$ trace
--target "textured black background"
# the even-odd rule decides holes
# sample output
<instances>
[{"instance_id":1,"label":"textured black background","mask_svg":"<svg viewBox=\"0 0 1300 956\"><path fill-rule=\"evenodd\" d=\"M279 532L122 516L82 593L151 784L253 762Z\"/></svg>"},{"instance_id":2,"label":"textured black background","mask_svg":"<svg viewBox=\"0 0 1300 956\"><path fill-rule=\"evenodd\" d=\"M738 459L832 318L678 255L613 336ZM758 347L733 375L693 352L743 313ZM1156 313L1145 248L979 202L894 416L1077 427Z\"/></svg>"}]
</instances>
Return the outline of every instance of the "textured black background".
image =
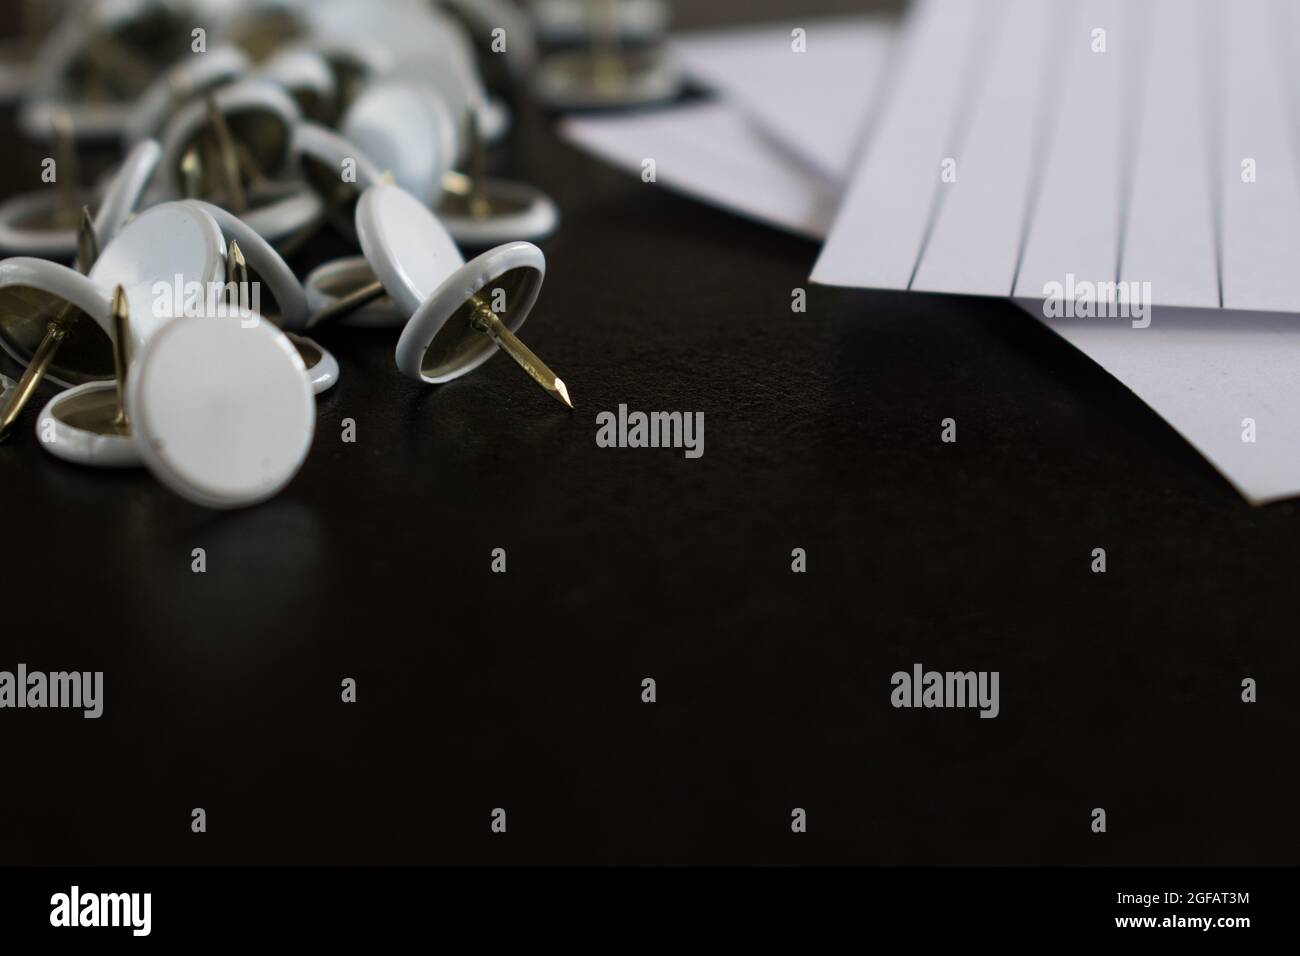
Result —
<instances>
[{"instance_id":1,"label":"textured black background","mask_svg":"<svg viewBox=\"0 0 1300 956\"><path fill-rule=\"evenodd\" d=\"M790 313L790 289L806 284L816 247L691 202L602 166L558 141L541 114L526 108L501 170L546 187L563 207L562 231L545 245L550 273L525 337L569 383L579 409L570 416L499 356L472 377L436 390L401 379L392 363L393 334L333 330L321 336L342 362L342 383L322 398L315 449L299 478L272 503L236 515L202 511L168 493L145 472L111 475L73 467L42 453L31 430L46 387L0 455L1 668L104 670L107 711L98 722L57 711L0 711L0 861L8 863L517 862L1238 863L1297 861L1296 585L1300 508L1290 502L1253 510L1155 414L1097 367L1009 303L933 296L811 290L808 314ZM931 668L1000 670L1002 715L891 709L888 675L917 661ZM704 411L706 455L693 462L672 451L597 449L594 416L623 402L635 409ZM680 2L681 27L858 8L859 2ZM40 153L17 145L5 120L5 188L34 186ZM294 261L301 268L346 249L325 239ZM509 574L488 573L492 548L508 549ZM1239 702L1242 677L1259 680L1259 704ZM809 549L809 573L790 573L790 549ZM808 809L809 833L789 833L793 806ZM489 812L507 808L509 834L489 833ZM340 680L357 678L360 702L340 704ZM940 419L957 418L959 443L940 443ZM207 809L209 833L190 833L190 808ZM1090 550L1108 550L1109 573L1089 573ZM1107 808L1109 833L1090 833L1090 810ZM658 704L639 701L644 676L658 680ZM207 549L208 573L190 573L192 548ZM357 444L340 442L341 419L357 420Z\"/></svg>"}]
</instances>

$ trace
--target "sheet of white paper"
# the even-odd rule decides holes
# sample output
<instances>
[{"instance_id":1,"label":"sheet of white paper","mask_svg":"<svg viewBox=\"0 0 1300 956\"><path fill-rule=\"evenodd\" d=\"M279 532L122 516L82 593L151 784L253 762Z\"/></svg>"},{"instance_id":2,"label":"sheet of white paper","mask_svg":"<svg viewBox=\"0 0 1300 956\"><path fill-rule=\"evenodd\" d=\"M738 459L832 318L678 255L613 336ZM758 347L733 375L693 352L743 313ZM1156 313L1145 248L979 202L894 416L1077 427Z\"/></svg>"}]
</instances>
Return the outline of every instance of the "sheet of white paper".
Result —
<instances>
[{"instance_id":1,"label":"sheet of white paper","mask_svg":"<svg viewBox=\"0 0 1300 956\"><path fill-rule=\"evenodd\" d=\"M778 149L735 110L721 103L705 102L655 112L613 116L566 118L560 125L561 136L613 164L641 177L646 160L653 160L657 183L736 213L815 239L824 237L838 200L838 193L797 164L775 158Z\"/></svg>"},{"instance_id":2,"label":"sheet of white paper","mask_svg":"<svg viewBox=\"0 0 1300 956\"><path fill-rule=\"evenodd\" d=\"M1121 279L1147 284L1156 305L1300 312L1300 284L1291 279L1300 256L1300 14L1288 0L1092 0L1006 7L1006 0L917 0L900 45L898 76L868 148L860 151L843 206L813 275L816 282L864 287L917 288L975 294L1005 294L1005 262L1016 258L1014 295L1035 297L1068 282L1108 283ZM834 83L813 93L819 114L836 95ZM1046 122L1028 120L1032 97L1046 97L1033 112ZM1028 209L1024 225L1015 229L1015 215ZM933 227L919 242L918 223Z\"/></svg>"},{"instance_id":3,"label":"sheet of white paper","mask_svg":"<svg viewBox=\"0 0 1300 956\"><path fill-rule=\"evenodd\" d=\"M1218 45L1226 49L1227 103L1221 153L1223 192L1222 230L1223 302L1229 308L1300 311L1300 283L1296 282L1296 263L1300 261L1300 167L1294 151L1297 117L1294 111L1300 100L1287 86L1300 80L1295 69L1296 44L1287 0L1236 0L1218 22L1228 38ZM1254 164L1253 182L1248 174L1250 161Z\"/></svg>"},{"instance_id":4,"label":"sheet of white paper","mask_svg":"<svg viewBox=\"0 0 1300 956\"><path fill-rule=\"evenodd\" d=\"M909 19L906 47L895 60L894 90L883 104L878 123L869 128L867 147L860 155L858 168L812 276L819 283L894 289L908 288L941 185L942 162L954 154L954 132L964 100L960 71L988 25L982 4L962 1L951 5L926 1L917 6ZM835 86L818 91L818 98L834 95ZM844 115L827 110L829 116Z\"/></svg>"},{"instance_id":5,"label":"sheet of white paper","mask_svg":"<svg viewBox=\"0 0 1300 956\"><path fill-rule=\"evenodd\" d=\"M780 131L793 153L837 188L850 177L854 152L865 130L862 120L869 116L886 79L898 21L876 15L845 18L813 18L683 34L673 38L669 48L685 70L701 84L724 93L760 126L770 131ZM833 97L814 95L833 88ZM737 75L746 77L743 83L734 82Z\"/></svg>"},{"instance_id":6,"label":"sheet of white paper","mask_svg":"<svg viewBox=\"0 0 1300 956\"><path fill-rule=\"evenodd\" d=\"M1070 273L1087 282L1111 282L1117 278L1123 195L1125 143L1125 104L1132 94L1127 82L1146 51L1136 39L1137 10L1125 0L1084 0L1067 33L1064 86L1059 101L1059 120L1053 124L1040 191L1034 202L1034 213L1024 241L1024 252L1014 291L1017 296L1042 296L1048 283L1064 283ZM1088 25L1106 24L1108 45L1105 54L1093 52Z\"/></svg>"},{"instance_id":7,"label":"sheet of white paper","mask_svg":"<svg viewBox=\"0 0 1300 956\"><path fill-rule=\"evenodd\" d=\"M1300 326L1291 314L1155 307L1151 328L1136 331L1126 322L1110 319L1052 319L1043 321L1136 394L1193 445L1250 503L1259 504L1300 495L1300 374ZM1017 304L1042 319L1041 302L1017 300ZM1248 442L1247 418L1253 422L1253 440Z\"/></svg>"},{"instance_id":8,"label":"sheet of white paper","mask_svg":"<svg viewBox=\"0 0 1300 956\"><path fill-rule=\"evenodd\" d=\"M1011 291L1032 190L1026 188L1043 159L1035 154L1035 144L1043 138L1042 129L1050 120L1055 62L1044 52L1041 37L1060 33L1070 9L1065 5L1034 0L1018 0L997 11L1001 19L985 87L969 123L969 131L960 148L960 165L954 160L952 178L939 193L940 206L911 288L926 291L1006 295Z\"/></svg>"},{"instance_id":9,"label":"sheet of white paper","mask_svg":"<svg viewBox=\"0 0 1300 956\"><path fill-rule=\"evenodd\" d=\"M1210 144L1215 140L1207 119L1218 111L1202 109L1202 102L1215 102L1222 95L1210 72L1200 68L1206 49L1218 32L1208 4L1195 0L1159 0L1155 17L1164 27L1151 35L1150 62L1141 119L1134 132L1138 140L1124 236L1120 278L1124 282L1149 281L1154 289L1166 290L1158 298L1168 305L1209 308L1221 305L1217 256L1217 160L1212 165ZM1186 90L1202 91L1201 98L1177 95ZM1184 14L1175 15L1175 4Z\"/></svg>"}]
</instances>

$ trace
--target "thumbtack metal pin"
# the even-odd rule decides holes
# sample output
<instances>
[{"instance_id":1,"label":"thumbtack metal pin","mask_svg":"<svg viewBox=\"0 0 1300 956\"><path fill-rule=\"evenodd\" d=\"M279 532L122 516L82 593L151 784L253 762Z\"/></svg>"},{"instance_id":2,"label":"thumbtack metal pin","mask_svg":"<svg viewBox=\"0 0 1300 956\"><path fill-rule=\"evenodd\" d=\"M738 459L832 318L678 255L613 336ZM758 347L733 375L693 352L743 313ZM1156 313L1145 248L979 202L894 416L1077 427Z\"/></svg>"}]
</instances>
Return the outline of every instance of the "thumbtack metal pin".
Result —
<instances>
[{"instance_id":1,"label":"thumbtack metal pin","mask_svg":"<svg viewBox=\"0 0 1300 956\"><path fill-rule=\"evenodd\" d=\"M116 409L113 421L114 426L123 434L129 434L129 422L125 405L125 397L129 364L129 311L124 288L119 284L115 289L110 308L110 315L113 326L113 348L115 375L115 389Z\"/></svg>"},{"instance_id":2,"label":"thumbtack metal pin","mask_svg":"<svg viewBox=\"0 0 1300 956\"><path fill-rule=\"evenodd\" d=\"M394 305L381 288L373 292L374 298L367 296L355 298L356 292L364 288L374 289L375 280L373 272L363 254L326 261L310 271L302 282L310 316L316 316L330 311L344 299L350 300L335 318L325 317L327 322L336 321L343 325L362 328L401 328L407 318Z\"/></svg>"},{"instance_id":3,"label":"thumbtack metal pin","mask_svg":"<svg viewBox=\"0 0 1300 956\"><path fill-rule=\"evenodd\" d=\"M335 300L327 306L315 313L308 321L308 328L329 324L354 313L387 295L383 282L373 281L358 288Z\"/></svg>"},{"instance_id":4,"label":"thumbtack metal pin","mask_svg":"<svg viewBox=\"0 0 1300 956\"><path fill-rule=\"evenodd\" d=\"M109 311L112 334L114 380L110 382L91 382L60 393L48 402L37 420L36 433L42 447L55 456L72 463L102 467L127 467L142 464L126 411L126 398L129 364L129 306L124 288L119 284L114 290Z\"/></svg>"},{"instance_id":5,"label":"thumbtack metal pin","mask_svg":"<svg viewBox=\"0 0 1300 956\"><path fill-rule=\"evenodd\" d=\"M71 301L64 301L49 322L41 339L17 384L5 393L5 401L0 413L0 443L8 438L17 420L49 370L73 323L81 313ZM82 218L78 236L78 250L85 250L89 262L97 257L97 246L90 217L87 212ZM89 266L82 263L82 271L89 271Z\"/></svg>"},{"instance_id":6,"label":"thumbtack metal pin","mask_svg":"<svg viewBox=\"0 0 1300 956\"><path fill-rule=\"evenodd\" d=\"M618 9L616 0L590 0L588 7L591 26L593 65L593 77L597 85L616 94L627 83L627 70L623 55L623 45L621 39Z\"/></svg>"},{"instance_id":7,"label":"thumbtack metal pin","mask_svg":"<svg viewBox=\"0 0 1300 956\"><path fill-rule=\"evenodd\" d=\"M77 262L79 270L86 274L93 267L99 256L99 244L92 215L88 206L83 206L81 212L81 218L77 235Z\"/></svg>"},{"instance_id":8,"label":"thumbtack metal pin","mask_svg":"<svg viewBox=\"0 0 1300 956\"><path fill-rule=\"evenodd\" d=\"M230 239L227 248L227 269L229 280L234 286L234 294L239 305L243 307L248 307L248 274L247 263L236 239Z\"/></svg>"},{"instance_id":9,"label":"thumbtack metal pin","mask_svg":"<svg viewBox=\"0 0 1300 956\"><path fill-rule=\"evenodd\" d=\"M473 309L472 324L476 329L489 335L521 368L550 394L572 410L574 406L564 382L521 341L510 331L486 302L478 294L469 298Z\"/></svg>"},{"instance_id":10,"label":"thumbtack metal pin","mask_svg":"<svg viewBox=\"0 0 1300 956\"><path fill-rule=\"evenodd\" d=\"M241 180L241 164L225 117L218 106L214 95L210 91L205 97L205 103L208 119L216 139L221 171L224 179L227 196L231 208L237 215L248 208Z\"/></svg>"},{"instance_id":11,"label":"thumbtack metal pin","mask_svg":"<svg viewBox=\"0 0 1300 956\"><path fill-rule=\"evenodd\" d=\"M56 192L58 199L58 212L61 219L66 222L74 219L79 206L78 197L80 177L79 157L77 153L72 116L66 109L59 109L50 114L55 137L56 169Z\"/></svg>"},{"instance_id":12,"label":"thumbtack metal pin","mask_svg":"<svg viewBox=\"0 0 1300 956\"><path fill-rule=\"evenodd\" d=\"M184 153L180 162L180 175L183 186L183 194L188 198L198 198L202 192L203 170L201 157L197 145L192 145Z\"/></svg>"}]
</instances>

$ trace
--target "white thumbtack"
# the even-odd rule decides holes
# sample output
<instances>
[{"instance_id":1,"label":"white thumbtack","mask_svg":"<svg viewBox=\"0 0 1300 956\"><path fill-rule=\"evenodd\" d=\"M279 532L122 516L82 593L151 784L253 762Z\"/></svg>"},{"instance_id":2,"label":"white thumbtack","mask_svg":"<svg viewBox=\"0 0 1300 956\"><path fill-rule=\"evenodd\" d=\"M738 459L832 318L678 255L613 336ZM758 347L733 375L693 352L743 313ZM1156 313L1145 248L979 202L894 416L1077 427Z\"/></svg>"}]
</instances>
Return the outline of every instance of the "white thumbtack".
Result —
<instances>
[{"instance_id":1,"label":"white thumbtack","mask_svg":"<svg viewBox=\"0 0 1300 956\"><path fill-rule=\"evenodd\" d=\"M559 222L559 212L553 201L539 190L527 184L487 177L486 142L479 128L481 112L473 109L468 116L468 164L464 172L453 172L443 178L441 199L434 199L440 220L460 245L482 248L517 239L536 241L553 234Z\"/></svg>"},{"instance_id":2,"label":"white thumbtack","mask_svg":"<svg viewBox=\"0 0 1300 956\"><path fill-rule=\"evenodd\" d=\"M339 366L336 358L316 341L293 333L305 326L308 315L306 297L302 286L292 270L278 253L246 223L226 210L197 200L186 202L212 217L221 229L226 241L227 300L239 315L255 313L286 333L302 359L315 394L321 394L338 382Z\"/></svg>"},{"instance_id":3,"label":"white thumbtack","mask_svg":"<svg viewBox=\"0 0 1300 956\"><path fill-rule=\"evenodd\" d=\"M33 315L29 304L26 321L12 320L1 326L5 349L27 364L26 373L7 399L0 420L0 438L9 431L45 374L63 384L80 385L111 380L124 383L128 355L136 354L168 319L191 307L195 314L206 314L209 293L224 286L223 236L216 222L203 211L184 203L165 203L139 214L100 250L88 217L82 230L77 263L90 269L86 277L51 263L27 267L42 260L10 259L0 264L0 290L19 296L34 290L46 293L45 304ZM111 385L101 389L83 388L56 399L41 415L56 422L52 444L37 427L46 448L68 460L103 466L131 463L128 434L107 429L102 417L83 418L87 404L103 410L114 397ZM115 286L111 316L102 289ZM160 296L158 285L168 290Z\"/></svg>"},{"instance_id":4,"label":"white thumbtack","mask_svg":"<svg viewBox=\"0 0 1300 956\"><path fill-rule=\"evenodd\" d=\"M34 61L30 86L19 116L19 127L30 137L41 140L47 133L50 112L65 109L74 117L77 140L120 140L137 102L163 68L190 54L193 15L182 6L150 0L120 0L112 3L81 4L55 27Z\"/></svg>"},{"instance_id":5,"label":"white thumbtack","mask_svg":"<svg viewBox=\"0 0 1300 956\"><path fill-rule=\"evenodd\" d=\"M455 118L446 103L430 87L399 79L376 82L366 88L348 110L341 123L342 137L356 145L375 166L390 173L395 183L428 204L440 195L443 181L457 160L460 144Z\"/></svg>"},{"instance_id":6,"label":"white thumbtack","mask_svg":"<svg viewBox=\"0 0 1300 956\"><path fill-rule=\"evenodd\" d=\"M535 84L538 98L550 108L575 110L643 106L673 100L682 92L683 77L669 58L656 46L627 47L622 26L623 0L585 0L588 24L588 49L552 54L541 63L536 73Z\"/></svg>"},{"instance_id":7,"label":"white thumbtack","mask_svg":"<svg viewBox=\"0 0 1300 956\"><path fill-rule=\"evenodd\" d=\"M133 360L125 403L141 455L151 472L166 486L189 501L210 508L226 509L250 506L272 497L289 483L305 461L314 433L316 412L314 396L302 360L288 339L271 324L254 315L251 321L237 317L199 319L177 318L162 326Z\"/></svg>"},{"instance_id":8,"label":"white thumbtack","mask_svg":"<svg viewBox=\"0 0 1300 956\"><path fill-rule=\"evenodd\" d=\"M288 93L271 83L248 79L213 91L182 108L168 123L163 133L163 174L168 177L173 194L207 201L232 211L283 254L296 247L314 232L323 216L323 203L297 176L291 148L292 132L301 119L297 106Z\"/></svg>"},{"instance_id":9,"label":"white thumbtack","mask_svg":"<svg viewBox=\"0 0 1300 956\"><path fill-rule=\"evenodd\" d=\"M163 483L186 498L212 508L239 507L269 498L290 480L304 461L314 430L315 402L305 365L290 340L258 314L228 315L216 297L225 291L225 239L215 219L191 202L156 205L135 218L101 251L87 277L43 260L11 259L0 263L0 326L8 349L11 338L31 355L27 374L6 398L3 425L12 426L16 401L24 401L55 357L108 372L127 385L123 410L140 457ZM64 426L55 436L74 438L58 450L89 464L106 465L118 451L86 434L98 432L77 415L78 406L59 403L51 410ZM35 317L16 322L9 307L13 302L41 306ZM102 290L109 281L117 285L111 324ZM94 250L88 246L80 257L90 262ZM103 333L110 325L117 328L111 339Z\"/></svg>"},{"instance_id":10,"label":"white thumbtack","mask_svg":"<svg viewBox=\"0 0 1300 956\"><path fill-rule=\"evenodd\" d=\"M466 264L451 237L430 210L415 197L395 185L381 184L366 190L357 207L357 231L367 260L380 281L352 294L309 322L309 326L341 317L349 311L387 294L408 319L397 345L395 360L402 373L432 385L460 378L488 360L499 347L554 398L573 409L566 385L514 335L534 306L545 272L545 259L538 247L523 241L498 246Z\"/></svg>"},{"instance_id":11,"label":"white thumbtack","mask_svg":"<svg viewBox=\"0 0 1300 956\"><path fill-rule=\"evenodd\" d=\"M434 89L396 80L374 85L359 97L343 119L343 136L361 147L376 165L391 172L396 183L437 210L447 230L461 244L480 248L518 239L537 241L552 233L558 222L558 208L543 192L524 184L493 179L486 177L486 145L480 132L481 110L473 106L465 112L463 136L452 110ZM469 166L464 172L453 172L453 165L464 156Z\"/></svg>"}]
</instances>

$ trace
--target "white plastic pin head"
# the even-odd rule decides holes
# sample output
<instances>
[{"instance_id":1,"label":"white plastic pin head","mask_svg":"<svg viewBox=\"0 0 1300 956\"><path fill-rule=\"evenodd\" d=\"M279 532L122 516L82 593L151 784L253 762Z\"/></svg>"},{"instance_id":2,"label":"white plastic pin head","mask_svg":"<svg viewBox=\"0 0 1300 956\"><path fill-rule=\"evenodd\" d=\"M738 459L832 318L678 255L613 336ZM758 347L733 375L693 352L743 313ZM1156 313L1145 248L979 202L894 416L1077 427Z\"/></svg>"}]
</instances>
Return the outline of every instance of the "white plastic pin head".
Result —
<instances>
[{"instance_id":1,"label":"white plastic pin head","mask_svg":"<svg viewBox=\"0 0 1300 956\"><path fill-rule=\"evenodd\" d=\"M366 153L377 166L391 173L395 183L438 211L446 229L459 244L481 248L513 240L539 240L551 234L558 224L558 208L544 193L526 184L489 178L486 174L486 141L481 131L483 112L476 107L463 111L464 120L457 120L455 112L436 89L403 80L392 80L372 87L357 100L344 119L344 135Z\"/></svg>"},{"instance_id":2,"label":"white plastic pin head","mask_svg":"<svg viewBox=\"0 0 1300 956\"><path fill-rule=\"evenodd\" d=\"M305 461L315 430L315 402L302 360L288 339L264 319L249 323L236 318L194 319L176 318L162 327L134 360L127 393L127 409L144 462L164 485L196 504L221 510L249 506L271 498L289 483Z\"/></svg>"}]
</instances>

